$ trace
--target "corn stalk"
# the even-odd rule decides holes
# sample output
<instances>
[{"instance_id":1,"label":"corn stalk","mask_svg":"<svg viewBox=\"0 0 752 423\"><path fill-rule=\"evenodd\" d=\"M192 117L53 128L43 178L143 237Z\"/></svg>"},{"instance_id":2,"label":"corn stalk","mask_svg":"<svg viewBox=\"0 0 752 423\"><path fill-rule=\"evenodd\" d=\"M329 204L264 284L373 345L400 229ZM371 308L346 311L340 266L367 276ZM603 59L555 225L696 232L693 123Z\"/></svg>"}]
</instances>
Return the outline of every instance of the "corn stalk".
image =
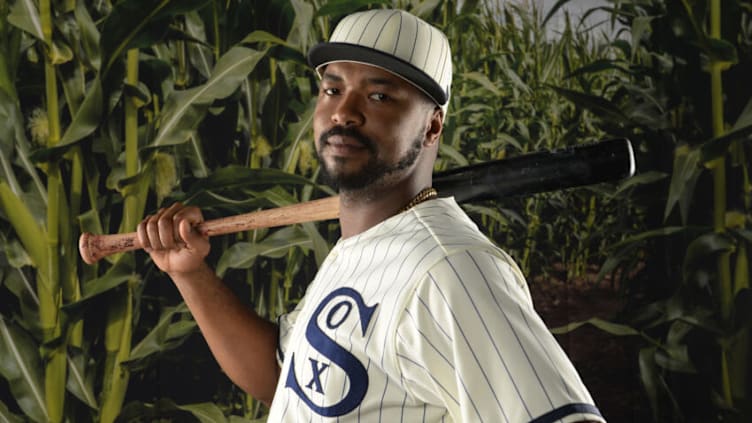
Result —
<instances>
[{"instance_id":1,"label":"corn stalk","mask_svg":"<svg viewBox=\"0 0 752 423\"><path fill-rule=\"evenodd\" d=\"M711 163L713 182L713 229L718 234L726 234L727 197L726 166L726 159L722 156ZM725 64L717 60L711 60L710 66L711 86L711 108L713 137L721 137L725 131L725 124L723 108L723 96L722 71ZM733 291L730 261L731 252L721 252L718 256L716 266L719 284L720 308L723 321L728 322L731 316L733 296ZM730 367L730 361L734 361L729 355L728 347L724 345L721 352L721 378L723 398L728 405L733 404L732 385L732 377L733 371ZM713 39L721 39L721 0L710 0L710 15L709 36Z\"/></svg>"},{"instance_id":2,"label":"corn stalk","mask_svg":"<svg viewBox=\"0 0 752 423\"><path fill-rule=\"evenodd\" d=\"M43 356L45 363L45 397L50 421L55 423L63 421L67 363L66 358L66 347L64 341L52 346L62 335L60 308L62 304L62 297L60 265L60 222L63 188L59 164L56 160L48 163L47 176L47 195L48 199L47 218L47 279L39 281L37 287L40 300L40 320L43 336ZM40 15L45 48L44 61L47 112L49 127L48 146L54 148L61 138L60 119L58 111L58 90L55 64L53 63L55 48L53 40L52 6L50 0L41 0L40 5Z\"/></svg>"},{"instance_id":3,"label":"corn stalk","mask_svg":"<svg viewBox=\"0 0 752 423\"><path fill-rule=\"evenodd\" d=\"M129 371L122 365L130 357L133 319L133 298L134 280L130 279L118 297L113 300L113 304L108 311L105 338L106 357L100 421L104 423L113 422L120 413L128 385ZM136 99L127 95L124 106L125 138L125 160L126 178L135 176L139 170L138 149L138 121ZM134 228L143 212L144 194L135 188L139 185L131 185L125 191L122 229ZM138 86L138 49L132 49L127 51L126 68L126 84L132 87Z\"/></svg>"}]
</instances>

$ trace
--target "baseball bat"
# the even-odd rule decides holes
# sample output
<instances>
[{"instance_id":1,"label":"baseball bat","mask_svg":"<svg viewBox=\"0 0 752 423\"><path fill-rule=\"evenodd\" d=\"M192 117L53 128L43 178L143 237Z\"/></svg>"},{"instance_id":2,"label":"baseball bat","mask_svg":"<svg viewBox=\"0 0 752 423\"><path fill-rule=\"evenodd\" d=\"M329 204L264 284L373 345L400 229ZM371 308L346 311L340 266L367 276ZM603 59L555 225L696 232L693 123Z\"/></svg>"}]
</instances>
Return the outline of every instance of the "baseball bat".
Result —
<instances>
[{"instance_id":1,"label":"baseball bat","mask_svg":"<svg viewBox=\"0 0 752 423\"><path fill-rule=\"evenodd\" d=\"M634 154L630 141L624 137L586 145L520 155L512 158L492 161L463 167L435 174L432 182L441 197L453 196L460 203L531 194L619 180L633 175L635 170ZM205 221L197 226L197 230L210 236L278 226L337 218L339 213L339 202L336 196L301 203ZM107 255L141 249L136 232L122 234L96 235L89 233L82 234L79 240L79 251L84 261L90 265Z\"/></svg>"}]
</instances>

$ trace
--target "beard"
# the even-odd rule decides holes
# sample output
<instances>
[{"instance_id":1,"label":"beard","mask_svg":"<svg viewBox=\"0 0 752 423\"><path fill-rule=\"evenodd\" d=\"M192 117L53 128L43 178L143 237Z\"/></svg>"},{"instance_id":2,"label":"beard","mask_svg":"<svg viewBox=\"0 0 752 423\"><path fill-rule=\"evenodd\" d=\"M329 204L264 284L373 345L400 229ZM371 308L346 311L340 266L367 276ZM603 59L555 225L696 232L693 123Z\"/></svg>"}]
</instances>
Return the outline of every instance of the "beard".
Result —
<instances>
[{"instance_id":1,"label":"beard","mask_svg":"<svg viewBox=\"0 0 752 423\"><path fill-rule=\"evenodd\" d=\"M318 140L318 150L322 152L327 143L328 138L335 135L353 138L363 145L369 153L369 159L364 166L357 171L349 173L336 171L336 163L343 163L346 159L338 157L333 158L335 163L330 165L320 158L322 177L325 183L338 191L358 191L379 186L388 181L391 175L395 175L412 166L417 159L422 148L423 137L419 135L415 137L408 150L397 162L392 164L378 158L378 146L374 141L358 132L357 130L340 126L335 126L321 134Z\"/></svg>"}]
</instances>

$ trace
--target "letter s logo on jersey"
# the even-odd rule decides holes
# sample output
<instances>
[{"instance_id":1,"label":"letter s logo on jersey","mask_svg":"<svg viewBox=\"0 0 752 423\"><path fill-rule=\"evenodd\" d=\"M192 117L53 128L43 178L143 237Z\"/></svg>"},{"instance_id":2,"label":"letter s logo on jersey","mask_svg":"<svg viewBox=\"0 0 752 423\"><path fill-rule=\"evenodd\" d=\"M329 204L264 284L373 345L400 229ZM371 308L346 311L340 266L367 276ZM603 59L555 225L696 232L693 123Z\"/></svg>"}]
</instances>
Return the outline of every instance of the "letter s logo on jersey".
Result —
<instances>
[{"instance_id":1,"label":"letter s logo on jersey","mask_svg":"<svg viewBox=\"0 0 752 423\"><path fill-rule=\"evenodd\" d=\"M355 409L362 401L368 388L368 375L367 371L361 362L347 350L328 337L318 324L319 318L325 310L329 309L325 316L325 323L328 329L333 330L337 328L347 321L353 310L353 304L356 306L362 335L364 336L378 304L369 307L364 302L361 295L353 289L344 287L332 292L322 300L312 315L306 328L306 338L312 347L338 367L346 374L349 380L349 390L342 394L342 399L333 405L321 406L314 403L301 387L295 372L295 355L290 356L290 369L285 385L290 388L314 411L321 416L330 417L335 417L344 415ZM331 365L327 363L320 363L317 359L309 358L312 374L311 380L304 387L324 395L321 378Z\"/></svg>"}]
</instances>

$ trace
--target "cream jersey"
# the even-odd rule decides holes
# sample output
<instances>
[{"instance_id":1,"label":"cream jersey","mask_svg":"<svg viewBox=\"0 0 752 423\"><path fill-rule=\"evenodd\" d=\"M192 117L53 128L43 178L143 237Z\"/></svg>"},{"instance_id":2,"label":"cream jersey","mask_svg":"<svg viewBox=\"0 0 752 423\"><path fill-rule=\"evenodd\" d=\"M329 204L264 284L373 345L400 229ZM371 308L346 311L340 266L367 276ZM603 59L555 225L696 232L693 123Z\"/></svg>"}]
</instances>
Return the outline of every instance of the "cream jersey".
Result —
<instances>
[{"instance_id":1,"label":"cream jersey","mask_svg":"<svg viewBox=\"0 0 752 423\"><path fill-rule=\"evenodd\" d=\"M549 422L604 421L570 361L534 310L526 282L513 260L484 236L453 199L435 199L390 218L360 234L338 242L330 252L297 308L280 319L279 357L282 369L268 422Z\"/></svg>"}]
</instances>

